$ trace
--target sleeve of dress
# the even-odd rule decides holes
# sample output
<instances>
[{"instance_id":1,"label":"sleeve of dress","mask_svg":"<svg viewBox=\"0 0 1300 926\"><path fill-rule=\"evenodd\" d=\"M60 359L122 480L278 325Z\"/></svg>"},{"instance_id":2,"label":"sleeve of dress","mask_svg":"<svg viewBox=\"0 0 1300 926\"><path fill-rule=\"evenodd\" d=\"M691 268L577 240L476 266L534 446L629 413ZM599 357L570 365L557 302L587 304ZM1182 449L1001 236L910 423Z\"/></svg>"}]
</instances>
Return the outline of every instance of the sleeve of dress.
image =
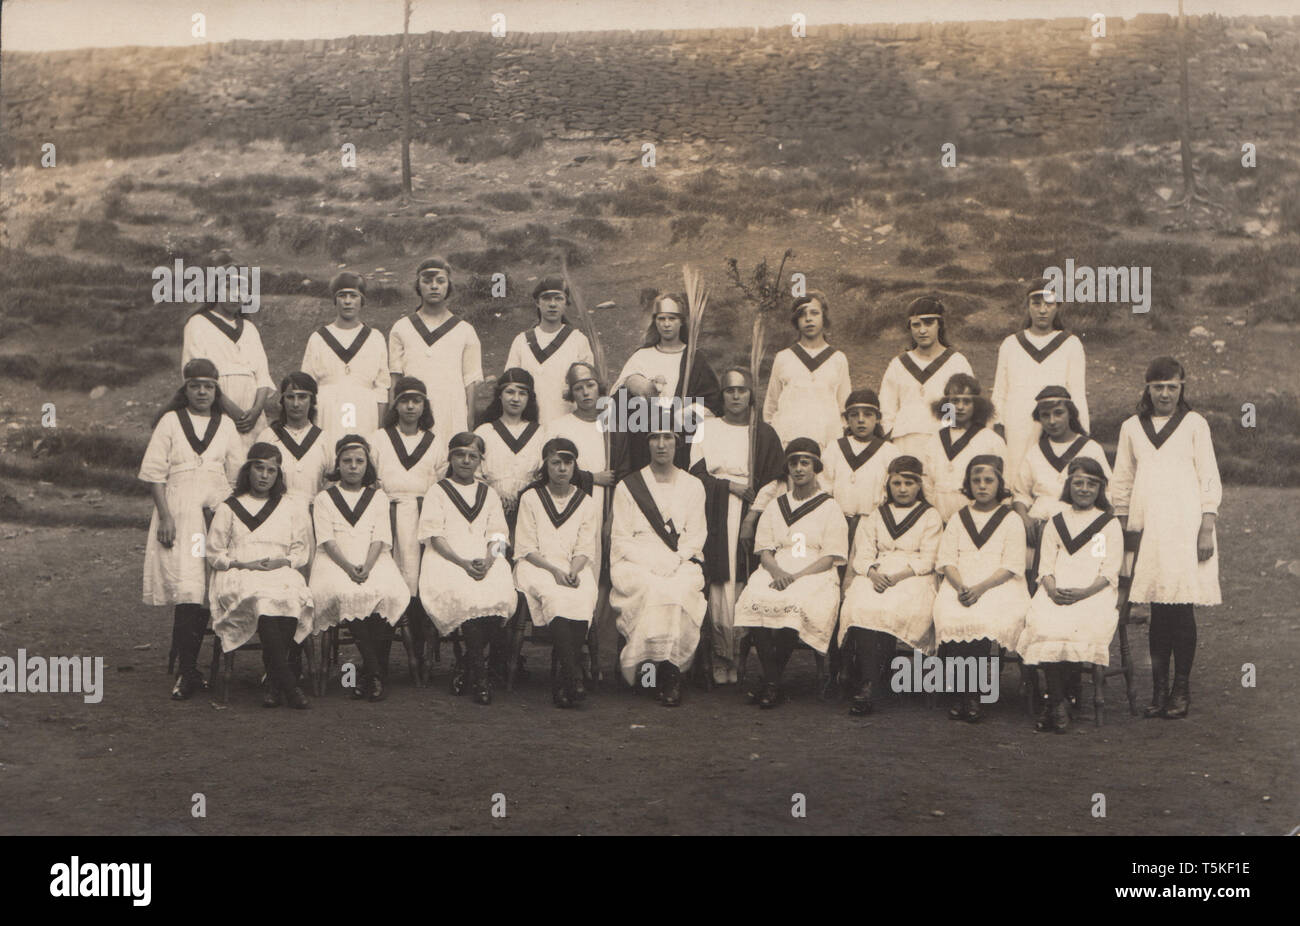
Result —
<instances>
[{"instance_id":1,"label":"sleeve of dress","mask_svg":"<svg viewBox=\"0 0 1300 926\"><path fill-rule=\"evenodd\" d=\"M784 365L784 353L779 351L774 359L763 404L763 420L770 424L779 407L779 401L782 389Z\"/></svg>"},{"instance_id":2,"label":"sleeve of dress","mask_svg":"<svg viewBox=\"0 0 1300 926\"><path fill-rule=\"evenodd\" d=\"M523 353L523 349L525 342L525 333L520 333L512 340L505 363L504 369L508 369L516 367L522 367Z\"/></svg>"},{"instance_id":3,"label":"sleeve of dress","mask_svg":"<svg viewBox=\"0 0 1300 926\"><path fill-rule=\"evenodd\" d=\"M1193 460L1200 489L1200 509L1202 514L1209 513L1217 514L1221 503L1222 489L1219 470L1208 423L1200 416L1192 435L1193 451Z\"/></svg>"},{"instance_id":4,"label":"sleeve of dress","mask_svg":"<svg viewBox=\"0 0 1300 926\"><path fill-rule=\"evenodd\" d=\"M486 502L487 512L487 519L484 525L488 542L501 543L508 547L510 543L510 535L508 523L505 518L503 504L499 495L495 490L489 489L489 496ZM498 555L504 555L502 550Z\"/></svg>"},{"instance_id":5,"label":"sleeve of dress","mask_svg":"<svg viewBox=\"0 0 1300 926\"><path fill-rule=\"evenodd\" d=\"M405 348L399 330L400 318L390 331L388 339L388 364L390 372L390 376L395 374L400 375L405 372Z\"/></svg>"},{"instance_id":6,"label":"sleeve of dress","mask_svg":"<svg viewBox=\"0 0 1300 926\"><path fill-rule=\"evenodd\" d=\"M959 550L959 531L965 531L959 516L954 515L947 524L941 536L935 563L935 571L948 567L955 567L957 563Z\"/></svg>"},{"instance_id":7,"label":"sleeve of dress","mask_svg":"<svg viewBox=\"0 0 1300 926\"><path fill-rule=\"evenodd\" d=\"M1049 576L1055 577L1055 573L1058 555L1061 548L1058 531L1054 519L1050 519L1040 534L1039 549L1039 582ZM1122 558L1122 535L1120 541L1120 554Z\"/></svg>"},{"instance_id":8,"label":"sleeve of dress","mask_svg":"<svg viewBox=\"0 0 1300 926\"><path fill-rule=\"evenodd\" d=\"M887 434L891 434L900 405L900 395L896 378L896 366L900 366L896 357L890 361L882 378L879 394L881 405L881 428Z\"/></svg>"},{"instance_id":9,"label":"sleeve of dress","mask_svg":"<svg viewBox=\"0 0 1300 926\"><path fill-rule=\"evenodd\" d=\"M1009 360L1008 355L1010 338L1003 341L999 346L991 398L993 405L994 412L988 423L989 426L1002 421L1001 416L1004 412L1010 388Z\"/></svg>"},{"instance_id":10,"label":"sleeve of dress","mask_svg":"<svg viewBox=\"0 0 1300 926\"><path fill-rule=\"evenodd\" d=\"M634 364L638 352L634 351L631 357L629 357L614 383L609 389L609 395L612 397L625 382L629 376L633 375L636 371Z\"/></svg>"},{"instance_id":11,"label":"sleeve of dress","mask_svg":"<svg viewBox=\"0 0 1300 926\"><path fill-rule=\"evenodd\" d=\"M1103 528L1101 534L1105 539L1105 553L1104 560L1101 566L1100 575L1107 579L1111 588L1118 588L1119 576L1124 556L1122 531L1117 520L1112 518Z\"/></svg>"},{"instance_id":12,"label":"sleeve of dress","mask_svg":"<svg viewBox=\"0 0 1300 926\"><path fill-rule=\"evenodd\" d=\"M776 525L776 518L781 517L776 506L772 505L765 509L760 517L756 530L754 545L754 554L758 555L765 551L775 552L780 547L780 539L777 534Z\"/></svg>"},{"instance_id":13,"label":"sleeve of dress","mask_svg":"<svg viewBox=\"0 0 1300 926\"><path fill-rule=\"evenodd\" d=\"M191 315L183 327L183 338L181 364L182 369L193 359L200 356L196 324L194 324L195 315Z\"/></svg>"},{"instance_id":14,"label":"sleeve of dress","mask_svg":"<svg viewBox=\"0 0 1300 926\"><path fill-rule=\"evenodd\" d=\"M1012 474L1011 485L1014 500L1023 504L1028 508L1032 507L1034 500L1032 491L1034 486L1033 471L1030 459L1031 450L1022 457L1015 473Z\"/></svg>"},{"instance_id":15,"label":"sleeve of dress","mask_svg":"<svg viewBox=\"0 0 1300 926\"><path fill-rule=\"evenodd\" d=\"M597 557L599 524L601 513L599 508L593 499L588 498L582 502L581 520L574 550L574 555L582 555L587 557L588 562L598 569L600 565Z\"/></svg>"},{"instance_id":16,"label":"sleeve of dress","mask_svg":"<svg viewBox=\"0 0 1300 926\"><path fill-rule=\"evenodd\" d=\"M517 561L523 559L531 553L537 553L546 558L548 552L541 549L538 536L537 522L534 506L536 502L535 493L530 491L521 495L518 507L518 513L515 531L514 557ZM546 491L543 487L540 491Z\"/></svg>"},{"instance_id":17,"label":"sleeve of dress","mask_svg":"<svg viewBox=\"0 0 1300 926\"><path fill-rule=\"evenodd\" d=\"M229 505L222 504L217 508L207 534L205 549L205 557L209 565L214 569L228 569L231 561L230 551L232 542L233 520L233 513ZM176 538L179 543L181 538Z\"/></svg>"},{"instance_id":18,"label":"sleeve of dress","mask_svg":"<svg viewBox=\"0 0 1300 926\"><path fill-rule=\"evenodd\" d=\"M931 508L922 517L917 528L922 532L918 552L908 555L907 562L917 576L927 575L934 571L943 530L943 523L936 509Z\"/></svg>"},{"instance_id":19,"label":"sleeve of dress","mask_svg":"<svg viewBox=\"0 0 1300 926\"><path fill-rule=\"evenodd\" d=\"M377 489L370 506L376 513L376 523L371 536L371 543L379 542L383 545L385 550L391 550L393 545L391 506L391 500L382 489Z\"/></svg>"},{"instance_id":20,"label":"sleeve of dress","mask_svg":"<svg viewBox=\"0 0 1300 926\"><path fill-rule=\"evenodd\" d=\"M973 377L974 373L968 359L961 352L955 352L952 361L955 364L954 369L954 373L949 374L949 376L953 375L957 372L965 373Z\"/></svg>"},{"instance_id":21,"label":"sleeve of dress","mask_svg":"<svg viewBox=\"0 0 1300 926\"><path fill-rule=\"evenodd\" d=\"M820 548L822 556L828 555L833 557L836 565L841 565L847 562L849 541L847 520L842 510L833 500L824 507L829 507L834 516L827 515L824 519Z\"/></svg>"},{"instance_id":22,"label":"sleeve of dress","mask_svg":"<svg viewBox=\"0 0 1300 926\"><path fill-rule=\"evenodd\" d=\"M852 390L850 371L847 356L841 351L837 351L836 404L837 409L843 409L848 397Z\"/></svg>"},{"instance_id":23,"label":"sleeve of dress","mask_svg":"<svg viewBox=\"0 0 1300 926\"><path fill-rule=\"evenodd\" d=\"M376 403L386 403L388 399L388 393L391 383L387 349L382 337L372 339L378 343L375 349L376 359L376 371L372 386Z\"/></svg>"},{"instance_id":24,"label":"sleeve of dress","mask_svg":"<svg viewBox=\"0 0 1300 926\"><path fill-rule=\"evenodd\" d=\"M1129 510L1136 469L1136 460L1132 440L1132 424L1136 419L1130 418L1121 425L1116 452L1116 461L1112 478L1110 482L1110 500L1117 516L1126 516Z\"/></svg>"},{"instance_id":25,"label":"sleeve of dress","mask_svg":"<svg viewBox=\"0 0 1300 926\"><path fill-rule=\"evenodd\" d=\"M707 540L706 495L703 485L699 480L684 474L679 474L678 479L686 478L689 501L686 523L679 539L678 553L683 559L702 558L703 549Z\"/></svg>"},{"instance_id":26,"label":"sleeve of dress","mask_svg":"<svg viewBox=\"0 0 1300 926\"><path fill-rule=\"evenodd\" d=\"M270 375L268 359L258 331L250 322L245 324L245 336L251 333L250 345L250 364L253 368L257 388L275 390L276 386Z\"/></svg>"},{"instance_id":27,"label":"sleeve of dress","mask_svg":"<svg viewBox=\"0 0 1300 926\"><path fill-rule=\"evenodd\" d=\"M580 338L579 345L574 362L580 362L590 364L594 364L594 355L589 340L582 331L576 331L575 336Z\"/></svg>"},{"instance_id":28,"label":"sleeve of dress","mask_svg":"<svg viewBox=\"0 0 1300 926\"><path fill-rule=\"evenodd\" d=\"M937 499L937 491L935 474L943 453L942 445L937 432L929 437L922 452L922 489L927 499L933 500ZM886 487L886 496L888 491Z\"/></svg>"},{"instance_id":29,"label":"sleeve of dress","mask_svg":"<svg viewBox=\"0 0 1300 926\"><path fill-rule=\"evenodd\" d=\"M291 517L291 540L288 553L291 568L299 569L307 565L309 559L311 539L308 516L306 505L295 502L290 502L293 506Z\"/></svg>"},{"instance_id":30,"label":"sleeve of dress","mask_svg":"<svg viewBox=\"0 0 1300 926\"><path fill-rule=\"evenodd\" d=\"M1097 461L1101 467L1108 483L1113 479L1113 474L1112 469L1106 457L1105 452L1100 443L1094 440L1090 440L1084 447L1080 454L1082 456L1087 456Z\"/></svg>"},{"instance_id":31,"label":"sleeve of dress","mask_svg":"<svg viewBox=\"0 0 1300 926\"><path fill-rule=\"evenodd\" d=\"M1026 564L1026 534L1023 521L1013 513L1003 519L1000 529L1003 533L1002 554L1000 566L1018 576L1024 576Z\"/></svg>"},{"instance_id":32,"label":"sleeve of dress","mask_svg":"<svg viewBox=\"0 0 1300 926\"><path fill-rule=\"evenodd\" d=\"M335 540L333 511L334 505L327 492L322 491L317 494L312 505L312 519L316 543L318 548L322 546L328 541Z\"/></svg>"},{"instance_id":33,"label":"sleeve of dress","mask_svg":"<svg viewBox=\"0 0 1300 926\"><path fill-rule=\"evenodd\" d=\"M172 416L169 411L158 423L153 430L145 452L137 478L144 482L162 484L166 483L170 467L169 463L171 444L173 433L171 421Z\"/></svg>"},{"instance_id":34,"label":"sleeve of dress","mask_svg":"<svg viewBox=\"0 0 1300 926\"><path fill-rule=\"evenodd\" d=\"M1085 432L1090 431L1090 420L1086 389L1086 355L1081 341L1076 335L1068 346L1070 349L1066 387L1069 391L1072 399L1078 410L1080 423Z\"/></svg>"},{"instance_id":35,"label":"sleeve of dress","mask_svg":"<svg viewBox=\"0 0 1300 926\"><path fill-rule=\"evenodd\" d=\"M223 416L219 429L226 430L224 465L227 479L233 490L238 478L239 471L245 461L245 450L243 442L235 426L234 421L227 416Z\"/></svg>"},{"instance_id":36,"label":"sleeve of dress","mask_svg":"<svg viewBox=\"0 0 1300 926\"><path fill-rule=\"evenodd\" d=\"M612 515L610 550L611 564L628 559L628 547L633 543L634 519L639 516L639 512L625 484L619 483L615 488Z\"/></svg>"},{"instance_id":37,"label":"sleeve of dress","mask_svg":"<svg viewBox=\"0 0 1300 926\"><path fill-rule=\"evenodd\" d=\"M446 528L446 507L443 500L444 492L435 482L430 487L425 497L417 527L417 539L422 543L432 538L445 536Z\"/></svg>"},{"instance_id":38,"label":"sleeve of dress","mask_svg":"<svg viewBox=\"0 0 1300 926\"><path fill-rule=\"evenodd\" d=\"M322 375L322 366L317 345L321 338L314 330L308 338L304 352L301 370L311 376L319 383Z\"/></svg>"},{"instance_id":39,"label":"sleeve of dress","mask_svg":"<svg viewBox=\"0 0 1300 926\"><path fill-rule=\"evenodd\" d=\"M853 541L852 569L855 574L864 576L879 559L877 536L877 523L881 517L878 510L873 510L866 516L859 519Z\"/></svg>"},{"instance_id":40,"label":"sleeve of dress","mask_svg":"<svg viewBox=\"0 0 1300 926\"><path fill-rule=\"evenodd\" d=\"M764 511L773 504L778 496L786 491L785 479L777 479L770 481L759 490L750 509L760 512Z\"/></svg>"},{"instance_id":41,"label":"sleeve of dress","mask_svg":"<svg viewBox=\"0 0 1300 926\"><path fill-rule=\"evenodd\" d=\"M461 360L463 385L468 386L473 383L483 380L481 345L476 332L470 325L469 330L465 338Z\"/></svg>"}]
</instances>

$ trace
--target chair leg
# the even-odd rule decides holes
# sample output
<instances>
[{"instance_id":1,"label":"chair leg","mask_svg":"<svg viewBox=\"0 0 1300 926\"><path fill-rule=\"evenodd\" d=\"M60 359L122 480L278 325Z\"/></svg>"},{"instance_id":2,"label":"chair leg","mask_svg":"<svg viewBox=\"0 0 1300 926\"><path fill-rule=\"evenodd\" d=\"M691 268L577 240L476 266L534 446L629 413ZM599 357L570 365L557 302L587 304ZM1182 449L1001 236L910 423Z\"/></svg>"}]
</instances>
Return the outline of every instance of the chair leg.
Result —
<instances>
[{"instance_id":1,"label":"chair leg","mask_svg":"<svg viewBox=\"0 0 1300 926\"><path fill-rule=\"evenodd\" d=\"M1135 716L1139 715L1138 698L1133 661L1127 632L1128 614L1128 604L1126 603L1120 617L1118 629L1121 663L1131 715Z\"/></svg>"},{"instance_id":2,"label":"chair leg","mask_svg":"<svg viewBox=\"0 0 1300 926\"><path fill-rule=\"evenodd\" d=\"M1091 670L1093 675L1094 691L1093 701L1095 726L1099 727L1103 726L1104 703L1105 699L1104 695L1106 672L1106 667L1096 664L1091 664Z\"/></svg>"},{"instance_id":3,"label":"chair leg","mask_svg":"<svg viewBox=\"0 0 1300 926\"><path fill-rule=\"evenodd\" d=\"M711 691L713 686L713 650L712 643L713 631L711 609L706 611L701 627L700 639L697 647L695 664L698 672L702 671L704 678L704 687L706 691Z\"/></svg>"},{"instance_id":4,"label":"chair leg","mask_svg":"<svg viewBox=\"0 0 1300 926\"><path fill-rule=\"evenodd\" d=\"M584 684L589 690L594 692L598 689L600 676L599 660L598 634L595 619L590 624L586 639L589 670L584 672Z\"/></svg>"},{"instance_id":5,"label":"chair leg","mask_svg":"<svg viewBox=\"0 0 1300 926\"><path fill-rule=\"evenodd\" d=\"M395 630L402 644L405 653L410 681L414 687L419 688L423 686L419 677L417 661L409 630L405 622L399 620Z\"/></svg>"},{"instance_id":6,"label":"chair leg","mask_svg":"<svg viewBox=\"0 0 1300 926\"><path fill-rule=\"evenodd\" d=\"M336 628L328 628L321 637L320 670L315 680L315 689L317 697L323 697L327 686L329 669L330 655L332 648L332 636L337 633Z\"/></svg>"},{"instance_id":7,"label":"chair leg","mask_svg":"<svg viewBox=\"0 0 1300 926\"><path fill-rule=\"evenodd\" d=\"M523 644L525 638L527 625L531 620L526 609L517 609L510 630L510 638L506 670L506 691L513 691ZM554 648L552 654L552 677L554 677L555 669Z\"/></svg>"}]
</instances>

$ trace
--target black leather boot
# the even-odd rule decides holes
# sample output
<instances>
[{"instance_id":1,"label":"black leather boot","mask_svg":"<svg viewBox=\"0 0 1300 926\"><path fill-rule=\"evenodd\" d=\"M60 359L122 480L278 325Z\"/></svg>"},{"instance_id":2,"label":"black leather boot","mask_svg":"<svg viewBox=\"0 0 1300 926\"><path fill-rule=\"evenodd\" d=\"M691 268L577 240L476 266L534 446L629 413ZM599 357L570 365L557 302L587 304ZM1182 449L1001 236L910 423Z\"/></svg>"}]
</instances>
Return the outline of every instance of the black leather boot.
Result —
<instances>
[{"instance_id":1,"label":"black leather boot","mask_svg":"<svg viewBox=\"0 0 1300 926\"><path fill-rule=\"evenodd\" d=\"M869 675L861 684L852 698L849 714L857 716L868 715L873 712L873 684Z\"/></svg>"},{"instance_id":2,"label":"black leather boot","mask_svg":"<svg viewBox=\"0 0 1300 926\"><path fill-rule=\"evenodd\" d=\"M1144 710L1144 717L1151 718L1163 716L1164 712L1169 701L1169 681L1168 668L1167 664L1163 666L1152 665L1153 693L1151 704Z\"/></svg>"},{"instance_id":3,"label":"black leather boot","mask_svg":"<svg viewBox=\"0 0 1300 926\"><path fill-rule=\"evenodd\" d=\"M1164 710L1161 716L1167 719L1181 719L1187 716L1190 703L1189 676L1184 674L1175 674L1172 689Z\"/></svg>"}]
</instances>

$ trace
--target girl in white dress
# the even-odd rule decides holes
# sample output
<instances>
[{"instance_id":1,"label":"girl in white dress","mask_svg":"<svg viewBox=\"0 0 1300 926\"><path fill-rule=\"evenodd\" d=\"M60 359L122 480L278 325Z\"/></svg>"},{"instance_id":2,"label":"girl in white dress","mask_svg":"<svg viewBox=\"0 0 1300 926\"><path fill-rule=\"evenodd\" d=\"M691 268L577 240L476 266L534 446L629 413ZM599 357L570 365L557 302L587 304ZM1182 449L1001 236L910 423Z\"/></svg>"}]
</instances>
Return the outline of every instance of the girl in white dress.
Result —
<instances>
[{"instance_id":1,"label":"girl in white dress","mask_svg":"<svg viewBox=\"0 0 1300 926\"><path fill-rule=\"evenodd\" d=\"M776 431L783 446L798 437L811 437L824 447L842 434L840 411L851 391L848 361L844 353L828 345L824 334L830 327L830 311L827 297L821 291L811 290L794 301L791 320L799 338L793 345L778 352L774 358L764 402L763 417Z\"/></svg>"},{"instance_id":2,"label":"girl in white dress","mask_svg":"<svg viewBox=\"0 0 1300 926\"><path fill-rule=\"evenodd\" d=\"M928 654L934 651L933 605L935 596L934 568L944 524L935 509L926 502L923 489L923 464L918 458L903 455L892 460L888 468L887 498L858 524L845 581L841 618L841 645L845 652L855 654L858 682L849 713L856 715L869 714L873 709L873 686L896 651L895 638Z\"/></svg>"},{"instance_id":3,"label":"girl in white dress","mask_svg":"<svg viewBox=\"0 0 1300 926\"><path fill-rule=\"evenodd\" d=\"M206 683L196 667L201 641L209 620L206 560L193 551L208 529L206 519L229 494L243 460L243 445L232 419L221 411L217 369L212 362L202 358L189 361L184 368L184 384L158 415L137 478L150 485L154 505L148 533L143 574L143 602L149 605L174 607L172 648L179 657L180 671L170 696L175 700L187 700Z\"/></svg>"},{"instance_id":4,"label":"girl in white dress","mask_svg":"<svg viewBox=\"0 0 1300 926\"><path fill-rule=\"evenodd\" d=\"M361 323L359 316L365 301L365 279L359 274L342 271L331 280L330 290L337 316L332 323L321 326L309 336L302 363L302 370L314 377L319 386L319 423L324 430L327 446L331 447L345 433L370 434L377 429L386 409L390 384L387 347L380 331Z\"/></svg>"},{"instance_id":5,"label":"girl in white dress","mask_svg":"<svg viewBox=\"0 0 1300 926\"><path fill-rule=\"evenodd\" d=\"M992 455L1005 458L1006 446L1002 438L987 425L993 411L977 380L969 374L959 373L950 377L944 387L944 396L932 405L932 414L941 424L939 430L928 438L923 459L926 473L925 492L945 523L968 504L968 497L963 494L967 466L970 460L979 455Z\"/></svg>"},{"instance_id":6,"label":"girl in white dress","mask_svg":"<svg viewBox=\"0 0 1300 926\"><path fill-rule=\"evenodd\" d=\"M563 313L569 302L569 290L562 277L546 277L539 281L532 293L538 315L538 325L517 335L511 345L505 365L507 369L518 367L524 369L533 377L538 408L538 420L544 430L552 422L572 411L573 403L564 397L568 390L566 375L571 365L576 362L592 363L593 357L591 347L585 335L570 324Z\"/></svg>"},{"instance_id":7,"label":"girl in white dress","mask_svg":"<svg viewBox=\"0 0 1300 926\"><path fill-rule=\"evenodd\" d=\"M417 267L415 289L422 302L416 312L395 322L389 335L389 370L395 386L401 376L411 376L422 380L427 388L437 427L442 434L454 434L467 430L477 385L483 378L480 341L472 325L451 312L447 304L453 292L450 264L440 258L428 258Z\"/></svg>"},{"instance_id":8,"label":"girl in white dress","mask_svg":"<svg viewBox=\"0 0 1300 926\"><path fill-rule=\"evenodd\" d=\"M206 558L213 571L210 592L213 614L213 631L228 654L258 635L271 686L262 706L276 708L285 700L296 710L310 706L289 663L289 649L295 638L304 639L312 624L313 599L300 570L306 563L310 538L305 509L286 501L280 451L268 443L254 443L238 476L234 492L216 511L207 535Z\"/></svg>"},{"instance_id":9,"label":"girl in white dress","mask_svg":"<svg viewBox=\"0 0 1300 926\"><path fill-rule=\"evenodd\" d=\"M949 521L942 535L935 568L945 579L936 596L933 613L936 639L942 658L988 658L991 654L991 642L1013 650L1023 629L1029 598L1023 574L1025 566L1025 534L1023 523L1003 501L1011 495L1003 479L1001 456L986 455L973 458L968 465L964 489L972 503ZM977 694L963 690L949 713L953 719L977 722L982 716Z\"/></svg>"},{"instance_id":10,"label":"girl in white dress","mask_svg":"<svg viewBox=\"0 0 1300 926\"><path fill-rule=\"evenodd\" d=\"M506 369L495 386L493 399L475 432L483 441L485 446L481 476L500 498L508 524L513 532L519 495L533 480L541 465L542 449L545 439L538 422L538 406L533 377L521 368Z\"/></svg>"},{"instance_id":11,"label":"girl in white dress","mask_svg":"<svg viewBox=\"0 0 1300 926\"><path fill-rule=\"evenodd\" d=\"M753 572L736 605L736 627L748 627L763 668L763 685L755 700L761 708L773 708L785 698L780 683L786 663L799 639L823 656L831 645L840 602L839 580L835 567L848 561L847 521L835 500L817 484L817 474L822 470L820 447L814 439L802 437L788 443L785 454L790 491L778 497L759 519L754 548L760 557L760 566Z\"/></svg>"},{"instance_id":12,"label":"girl in white dress","mask_svg":"<svg viewBox=\"0 0 1300 926\"><path fill-rule=\"evenodd\" d=\"M280 450L282 457L281 469L286 487L286 497L307 509L324 486L332 466L331 450L323 431L318 425L317 383L309 374L296 370L285 377L280 384L280 416L258 435L258 441L272 444Z\"/></svg>"},{"instance_id":13,"label":"girl in white dress","mask_svg":"<svg viewBox=\"0 0 1300 926\"><path fill-rule=\"evenodd\" d=\"M359 435L345 435L336 445L336 469L331 475L339 484L318 494L312 509L319 552L313 564L310 584L317 605L313 632L319 633L347 621L362 658L361 678L352 693L356 699L384 700L393 630L409 604L407 586L390 553L392 542L389 499L382 489L376 488L377 476L368 442Z\"/></svg>"},{"instance_id":14,"label":"girl in white dress","mask_svg":"<svg viewBox=\"0 0 1300 926\"><path fill-rule=\"evenodd\" d=\"M466 647L466 665L458 666L450 689L459 696L468 685L478 704L491 704L491 682L485 647L515 610L517 594L505 554L508 547L508 530L500 499L487 484L474 479L484 454L483 439L469 432L460 432L449 441L449 474L430 488L424 502L417 533L425 547L419 579L421 601L440 634L448 635L460 627Z\"/></svg>"},{"instance_id":15,"label":"girl in white dress","mask_svg":"<svg viewBox=\"0 0 1300 926\"><path fill-rule=\"evenodd\" d=\"M1150 634L1154 695L1146 716L1186 717L1190 700L1189 679L1196 643L1195 605L1221 604L1217 553L1216 524L1222 489L1208 422L1187 405L1184 368L1172 356L1154 359L1146 373L1146 386L1136 414L1121 425L1112 487L1115 510L1126 530L1141 533L1129 600L1151 603ZM1174 661L1173 689L1166 691L1170 654Z\"/></svg>"},{"instance_id":16,"label":"girl in white dress","mask_svg":"<svg viewBox=\"0 0 1300 926\"><path fill-rule=\"evenodd\" d=\"M394 389L394 401L386 411L382 429L370 438L372 456L378 477L378 484L389 500L388 510L392 537L392 555L407 585L409 601L404 614L417 664L417 678L425 678L424 655L429 619L419 599L419 574L422 550L418 537L418 524L424 499L429 489L446 469L446 442L436 427L425 384L415 377L401 377Z\"/></svg>"},{"instance_id":17,"label":"girl in white dress","mask_svg":"<svg viewBox=\"0 0 1300 926\"><path fill-rule=\"evenodd\" d=\"M828 489L848 519L850 538L854 536L860 518L874 510L884 500L888 468L899 454L896 448L886 440L880 422L880 402L876 393L868 388L851 392L844 404L844 434L824 447L825 472L818 481Z\"/></svg>"},{"instance_id":18,"label":"girl in white dress","mask_svg":"<svg viewBox=\"0 0 1300 926\"><path fill-rule=\"evenodd\" d=\"M1064 733L1068 728L1067 675L1078 663L1108 666L1110 642L1118 622L1118 577L1123 558L1123 533L1105 497L1106 474L1095 458L1078 456L1070 462L1062 498L1065 507L1053 515L1042 536L1039 587L1031 602L1024 629L1015 648L1026 665L1042 665L1047 682L1048 702L1041 706L1036 728Z\"/></svg>"},{"instance_id":19,"label":"girl in white dress","mask_svg":"<svg viewBox=\"0 0 1300 926\"><path fill-rule=\"evenodd\" d=\"M586 695L579 666L580 652L597 604L597 578L596 537L600 517L590 496L573 483L579 455L576 445L562 437L548 441L543 449L542 477L521 495L514 550L516 587L526 596L533 625L551 627L554 651L561 668L553 683L553 700L557 707L569 708L583 701Z\"/></svg>"},{"instance_id":20,"label":"girl in white dress","mask_svg":"<svg viewBox=\"0 0 1300 926\"><path fill-rule=\"evenodd\" d=\"M966 358L949 346L945 327L943 302L933 297L920 297L908 305L908 330L912 339L912 347L889 362L883 377L880 390L882 426L899 453L925 459L929 437L938 431L940 424L931 411L933 403L941 399L944 385L955 373L974 374Z\"/></svg>"},{"instance_id":21,"label":"girl in white dress","mask_svg":"<svg viewBox=\"0 0 1300 926\"><path fill-rule=\"evenodd\" d=\"M1007 472L1014 480L1022 460L1037 438L1039 430L1032 397L1048 385L1064 386L1073 397L1079 422L1079 433L1088 433L1089 417L1086 396L1085 355L1082 343L1077 336L1065 330L1060 314L1060 304L1051 292L1037 285L1026 296L1027 315L1022 330L1006 338L999 347L992 396L1008 447Z\"/></svg>"}]
</instances>

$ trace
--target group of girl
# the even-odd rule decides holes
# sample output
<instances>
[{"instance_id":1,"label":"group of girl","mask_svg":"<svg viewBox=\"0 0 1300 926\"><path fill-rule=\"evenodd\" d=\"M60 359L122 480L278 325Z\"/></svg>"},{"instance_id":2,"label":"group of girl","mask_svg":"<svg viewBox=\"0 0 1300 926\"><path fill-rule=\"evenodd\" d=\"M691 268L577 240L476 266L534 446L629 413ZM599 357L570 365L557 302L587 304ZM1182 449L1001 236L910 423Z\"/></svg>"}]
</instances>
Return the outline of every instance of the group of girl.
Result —
<instances>
[{"instance_id":1,"label":"group of girl","mask_svg":"<svg viewBox=\"0 0 1300 926\"><path fill-rule=\"evenodd\" d=\"M1038 727L1066 730L1068 693L1082 663L1106 664L1116 622L1120 562L1141 532L1129 600L1150 603L1154 693L1148 716L1185 717L1195 639L1194 604L1219 604L1214 524L1221 490L1207 423L1186 404L1184 368L1169 357L1151 363L1137 414L1122 426L1114 472L1089 432L1082 343L1064 329L1057 305L1044 289L1027 294L1025 327L1002 343L990 402L965 358L949 345L942 301L924 296L907 308L912 347L889 362L878 391L852 388L846 356L828 344L830 301L817 290L795 300L791 317L797 340L776 355L762 408L750 370L730 368L719 379L700 350L687 362L685 297L661 295L652 301L646 340L607 390L594 366L590 343L564 316L570 294L562 279L544 278L533 292L539 323L516 338L480 426L469 431L482 364L475 329L450 311L451 267L433 258L416 269L419 309L395 323L387 343L361 322L365 279L342 273L331 284L337 319L311 334L302 367L281 382L278 421L256 431L273 390L253 324L217 305L192 317L185 329L185 384L158 420L139 478L152 484L155 506L146 560L145 601L175 606L174 643L182 664L172 697L187 699L204 683L195 663L208 618L227 653L259 633L272 687L266 703L306 706L294 669L295 643L343 621L350 624L364 662L357 697L383 698L393 626L405 617L420 655L427 621L441 634L460 631L467 652L452 685L490 703L492 662L511 617L550 628L556 656L554 703L569 708L586 698L580 650L594 621L616 614L623 679L653 686L665 706L677 706L706 615L711 615L714 682L735 683L749 645L757 650L762 675L748 697L763 708L781 703L784 665L800 641L822 655L840 652L856 715L872 711L883 667L899 643L952 658L1012 651L1044 671L1049 693ZM608 401L653 402L672 397L704 416L690 435L681 416L639 434L620 433L602 412ZM979 701L970 691L957 696L953 718L979 720ZM207 535L202 558L190 554L191 532Z\"/></svg>"}]
</instances>

